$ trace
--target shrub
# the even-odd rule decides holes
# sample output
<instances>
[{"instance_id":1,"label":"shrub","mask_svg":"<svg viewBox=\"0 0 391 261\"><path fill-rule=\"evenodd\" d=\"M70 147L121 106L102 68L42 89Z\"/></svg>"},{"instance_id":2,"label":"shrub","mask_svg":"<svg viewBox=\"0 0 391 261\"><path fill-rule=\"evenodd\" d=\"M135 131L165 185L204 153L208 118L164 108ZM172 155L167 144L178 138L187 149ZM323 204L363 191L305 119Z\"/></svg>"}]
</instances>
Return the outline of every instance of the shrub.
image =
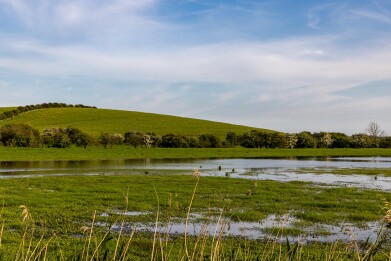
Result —
<instances>
[{"instance_id":1,"label":"shrub","mask_svg":"<svg viewBox=\"0 0 391 261\"><path fill-rule=\"evenodd\" d=\"M222 144L220 140L216 135L212 134L204 134L200 136L199 137L199 146L205 148L218 148L222 146Z\"/></svg>"},{"instance_id":2,"label":"shrub","mask_svg":"<svg viewBox=\"0 0 391 261\"><path fill-rule=\"evenodd\" d=\"M45 128L42 134L42 141L44 145L50 148L66 148L70 146L71 145L71 141L68 136L65 130L61 128L54 127L52 128Z\"/></svg>"},{"instance_id":3,"label":"shrub","mask_svg":"<svg viewBox=\"0 0 391 261\"><path fill-rule=\"evenodd\" d=\"M29 125L23 124L8 124L0 127L0 141L4 146L19 147L36 147L40 145L40 138L39 131L35 129Z\"/></svg>"}]
</instances>

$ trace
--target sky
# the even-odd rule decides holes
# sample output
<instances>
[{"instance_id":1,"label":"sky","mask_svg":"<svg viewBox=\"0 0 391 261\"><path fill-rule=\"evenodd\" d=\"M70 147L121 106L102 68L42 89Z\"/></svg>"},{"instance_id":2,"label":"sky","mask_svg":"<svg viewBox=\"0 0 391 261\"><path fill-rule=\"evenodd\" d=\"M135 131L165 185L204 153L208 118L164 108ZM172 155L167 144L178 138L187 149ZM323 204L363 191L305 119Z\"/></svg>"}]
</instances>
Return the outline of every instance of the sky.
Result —
<instances>
[{"instance_id":1,"label":"sky","mask_svg":"<svg viewBox=\"0 0 391 261\"><path fill-rule=\"evenodd\" d=\"M391 0L168 0L0 0L0 107L56 102L90 105L105 108L149 112L226 122L287 132L312 131L333 131L351 134L364 132L370 122L377 122L387 134L391 134Z\"/></svg>"}]
</instances>

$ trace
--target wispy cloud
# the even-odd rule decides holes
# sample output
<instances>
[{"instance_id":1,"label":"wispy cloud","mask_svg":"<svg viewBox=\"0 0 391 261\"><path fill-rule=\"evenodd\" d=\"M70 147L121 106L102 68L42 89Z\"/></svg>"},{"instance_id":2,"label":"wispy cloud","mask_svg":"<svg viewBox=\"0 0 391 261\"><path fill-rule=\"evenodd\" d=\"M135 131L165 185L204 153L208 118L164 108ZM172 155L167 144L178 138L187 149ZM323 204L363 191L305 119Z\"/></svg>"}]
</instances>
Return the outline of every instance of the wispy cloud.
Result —
<instances>
[{"instance_id":1,"label":"wispy cloud","mask_svg":"<svg viewBox=\"0 0 391 261\"><path fill-rule=\"evenodd\" d=\"M356 16L373 20L380 22L386 23L387 24L391 24L391 18L390 14L377 12L370 11L366 10L359 9L355 10L351 10L351 14Z\"/></svg>"},{"instance_id":2,"label":"wispy cloud","mask_svg":"<svg viewBox=\"0 0 391 261\"><path fill-rule=\"evenodd\" d=\"M391 77L391 37L387 34L391 21L388 1L333 1L326 4L312 1L262 1L233 0L220 2L202 0L174 1L152 0L115 0L111 1L93 0L64 0L54 1L0 0L0 72L2 79L0 89L9 94L7 98L0 98L0 105L21 104L63 99L107 107L151 111L246 124L283 130L311 129L326 128L334 122L341 124L341 129L357 128L358 123L346 124L349 115L354 119L354 110L360 110L364 116L363 106L376 101L364 120L375 117L374 111L381 112L389 108L382 95L373 95L370 100L352 95L352 87L378 82ZM328 120L318 121L319 115Z\"/></svg>"}]
</instances>

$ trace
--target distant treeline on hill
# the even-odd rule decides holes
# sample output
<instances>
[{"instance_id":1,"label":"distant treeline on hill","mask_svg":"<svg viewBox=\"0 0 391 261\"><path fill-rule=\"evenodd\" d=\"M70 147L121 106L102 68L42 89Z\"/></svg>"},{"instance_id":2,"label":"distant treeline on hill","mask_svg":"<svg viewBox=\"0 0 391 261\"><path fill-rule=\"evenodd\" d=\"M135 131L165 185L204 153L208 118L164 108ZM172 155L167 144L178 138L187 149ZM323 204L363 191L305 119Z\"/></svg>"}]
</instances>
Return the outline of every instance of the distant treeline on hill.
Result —
<instances>
[{"instance_id":1,"label":"distant treeline on hill","mask_svg":"<svg viewBox=\"0 0 391 261\"><path fill-rule=\"evenodd\" d=\"M0 127L0 146L19 147L39 147L66 148L72 145L81 147L94 146L102 146L107 149L115 145L126 145L136 147L189 148L214 148L229 147L262 148L374 148L391 148L391 137L384 136L370 135L363 133L356 134L349 136L342 133L335 133L321 132L317 133L303 132L293 134L277 132L265 132L254 130L247 133L239 134L232 132L227 132L225 140L221 140L216 134L203 134L196 137L187 137L183 135L170 133L160 136L151 132L145 133L138 131L130 131L123 134L115 133L101 133L98 137L94 137L84 132L77 128L69 127L65 128L53 127L44 129L42 133L29 125L23 124L8 124Z\"/></svg>"},{"instance_id":2,"label":"distant treeline on hill","mask_svg":"<svg viewBox=\"0 0 391 261\"><path fill-rule=\"evenodd\" d=\"M88 106L81 104L71 105L73 104L57 103L43 103L41 104L21 106L20 106L15 109L8 111L3 112L0 116L0 120L4 120L5 119L14 117L22 113L35 110L47 108L63 108L67 107L86 108L92 108L96 109L96 107L94 106Z\"/></svg>"}]
</instances>

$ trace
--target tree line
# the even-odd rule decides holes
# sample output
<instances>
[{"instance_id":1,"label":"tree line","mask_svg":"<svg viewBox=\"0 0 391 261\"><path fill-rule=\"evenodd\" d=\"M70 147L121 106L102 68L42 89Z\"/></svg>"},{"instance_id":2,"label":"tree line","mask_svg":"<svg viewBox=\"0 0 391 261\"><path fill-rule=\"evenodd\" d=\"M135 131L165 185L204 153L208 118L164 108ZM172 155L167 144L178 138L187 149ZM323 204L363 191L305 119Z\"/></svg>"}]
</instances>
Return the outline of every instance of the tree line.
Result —
<instances>
[{"instance_id":1,"label":"tree line","mask_svg":"<svg viewBox=\"0 0 391 261\"><path fill-rule=\"evenodd\" d=\"M216 134L203 134L196 137L189 137L179 134L170 133L161 136L151 132L129 131L123 134L115 133L101 133L98 137L94 137L77 128L72 127L62 128L57 127L45 128L42 133L28 124L8 124L0 127L0 146L17 147L35 147L66 148L74 145L79 147L96 146L102 146L105 148L109 148L115 145L124 145L133 146L134 148L141 147L153 148L157 147L170 148L211 148L232 147L259 148L371 148L391 148L391 138L382 134L372 132L355 134L350 136L343 133L331 132L325 132L311 133L306 131L298 133L267 132L263 131L253 130L249 132L238 134L234 132L227 132L225 140L221 140Z\"/></svg>"},{"instance_id":2,"label":"tree line","mask_svg":"<svg viewBox=\"0 0 391 261\"><path fill-rule=\"evenodd\" d=\"M41 104L21 106L20 106L15 109L8 111L3 112L0 116L0 120L5 120L3 119L11 118L17 116L22 113L35 110L47 108L64 108L68 107L83 108L92 108L96 109L96 107L94 106L89 106L81 104L71 105L73 104L57 103L43 103Z\"/></svg>"},{"instance_id":3,"label":"tree line","mask_svg":"<svg viewBox=\"0 0 391 261\"><path fill-rule=\"evenodd\" d=\"M377 136L365 133L354 134L350 136L343 133L333 132L319 132L313 133L306 131L298 133L270 133L255 131L251 131L251 132L238 135L234 133L227 133L226 141L225 142L227 146L240 146L248 148L292 148L290 149L299 148L391 148L391 137L387 136Z\"/></svg>"}]
</instances>

